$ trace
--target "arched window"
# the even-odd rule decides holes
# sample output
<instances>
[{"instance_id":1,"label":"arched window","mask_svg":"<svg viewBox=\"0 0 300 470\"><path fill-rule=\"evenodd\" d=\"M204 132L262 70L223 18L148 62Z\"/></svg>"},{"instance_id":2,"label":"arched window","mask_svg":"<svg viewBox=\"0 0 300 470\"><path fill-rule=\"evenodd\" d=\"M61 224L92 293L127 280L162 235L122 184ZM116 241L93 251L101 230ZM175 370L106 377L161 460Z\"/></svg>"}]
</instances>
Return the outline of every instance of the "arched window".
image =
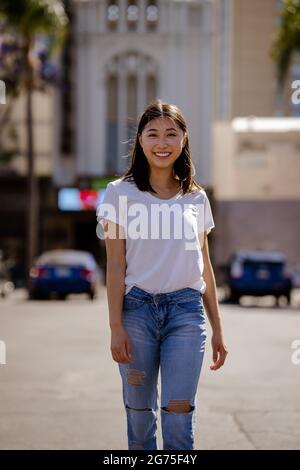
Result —
<instances>
[{"instance_id":1,"label":"arched window","mask_svg":"<svg viewBox=\"0 0 300 470\"><path fill-rule=\"evenodd\" d=\"M130 31L134 31L136 30L138 26L139 12L138 1L136 0L128 0L127 8L126 13L127 19L126 17L127 23L127 29Z\"/></svg>"},{"instance_id":2,"label":"arched window","mask_svg":"<svg viewBox=\"0 0 300 470\"><path fill-rule=\"evenodd\" d=\"M118 122L117 118L118 114L117 95L118 85L118 79L117 75L110 74L107 79L106 89L107 97L107 120L106 145L107 151L106 160L106 164L108 173L113 172L116 167L116 158L118 149L117 140L118 130L117 128Z\"/></svg>"},{"instance_id":3,"label":"arched window","mask_svg":"<svg viewBox=\"0 0 300 470\"><path fill-rule=\"evenodd\" d=\"M153 100L157 97L157 82L156 77L150 74L148 75L147 76L147 83L146 87L147 93L147 103L148 103Z\"/></svg>"},{"instance_id":4,"label":"arched window","mask_svg":"<svg viewBox=\"0 0 300 470\"><path fill-rule=\"evenodd\" d=\"M146 15L146 25L148 30L151 31L156 30L158 25L159 14L158 5L156 0L148 0L147 2Z\"/></svg>"},{"instance_id":5,"label":"arched window","mask_svg":"<svg viewBox=\"0 0 300 470\"><path fill-rule=\"evenodd\" d=\"M107 171L111 173L117 171L123 171L126 167L128 163L127 159L121 157L128 154L129 148L136 131L138 117L148 103L157 97L158 90L157 79L158 70L155 61L150 57L134 51L118 55L110 60L107 66L107 74L106 89L107 100L106 139Z\"/></svg>"},{"instance_id":6,"label":"arched window","mask_svg":"<svg viewBox=\"0 0 300 470\"><path fill-rule=\"evenodd\" d=\"M126 31L146 31L151 32L157 29L159 17L159 9L157 0L107 0L106 7L106 21L107 29L111 31L118 31L120 26L122 32Z\"/></svg>"},{"instance_id":7,"label":"arched window","mask_svg":"<svg viewBox=\"0 0 300 470\"><path fill-rule=\"evenodd\" d=\"M119 4L118 0L108 0L107 3L106 20L107 26L109 30L115 30L117 29L120 17L120 11Z\"/></svg>"},{"instance_id":8,"label":"arched window","mask_svg":"<svg viewBox=\"0 0 300 470\"><path fill-rule=\"evenodd\" d=\"M134 74L127 76L127 97L128 95L127 104L127 113L128 119L127 123L128 129L128 135L129 145L133 138L136 131L137 119L137 92L136 94L137 86L137 76Z\"/></svg>"}]
</instances>

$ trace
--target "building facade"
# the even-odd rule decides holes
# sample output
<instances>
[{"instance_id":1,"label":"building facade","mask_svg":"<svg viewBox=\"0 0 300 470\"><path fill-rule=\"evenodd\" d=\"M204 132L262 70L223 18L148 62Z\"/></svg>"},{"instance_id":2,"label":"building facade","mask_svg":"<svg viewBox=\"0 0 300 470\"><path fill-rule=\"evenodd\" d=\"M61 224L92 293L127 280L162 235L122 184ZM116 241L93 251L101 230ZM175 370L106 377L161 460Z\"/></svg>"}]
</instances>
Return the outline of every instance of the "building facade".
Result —
<instances>
[{"instance_id":1,"label":"building facade","mask_svg":"<svg viewBox=\"0 0 300 470\"><path fill-rule=\"evenodd\" d=\"M76 3L74 12L75 36L76 43L74 57L75 64L74 75L75 100L76 154L70 165L69 174L91 177L123 173L129 162L128 156L139 116L145 107L152 99L157 98L177 104L182 110L188 122L193 160L195 165L196 177L203 185L210 185L211 179L210 159L211 143L210 134L213 105L212 37L213 15L212 3L200 0L187 1L183 0L91 0ZM62 184L64 179L60 156L56 155L56 179Z\"/></svg>"},{"instance_id":2,"label":"building facade","mask_svg":"<svg viewBox=\"0 0 300 470\"><path fill-rule=\"evenodd\" d=\"M216 221L216 230L210 235L211 251L218 278L218 269L235 249L265 247L268 239L268 246L287 252L290 264L298 260L297 244L288 238L300 230L297 224L300 198L297 176L299 148L298 131L282 132L277 129L274 119L279 116L298 116L300 107L291 102L291 82L300 78L297 57L290 69L284 93L280 95L276 83L276 69L271 57L272 42L278 28L282 0L118 0L64 0L70 19L70 31L62 59L62 87L53 95L35 97L35 118L36 172L45 181L39 185L48 195L44 203L41 199L39 251L57 246L92 250L96 255L100 253L95 233L95 211L62 212L58 207L57 190L63 187L91 188L97 180L122 174L129 164L129 154L139 115L152 99L157 98L177 104L182 110L187 120L196 180L208 190ZM23 231L9 225L9 221L18 220L26 209L20 192L23 182L12 178L10 185L10 196L13 201L13 184L16 204L4 204L0 209L5 224L0 231L0 242L4 246L16 245L20 253L24 244ZM21 179L26 177L25 142L24 135L25 108L21 100L14 111L22 150L10 166ZM253 124L255 117L274 117L272 132L236 132L233 126L240 117ZM280 205L282 219L272 217ZM3 198L7 193L7 187L3 186ZM254 213L259 221L254 223Z\"/></svg>"},{"instance_id":3,"label":"building facade","mask_svg":"<svg viewBox=\"0 0 300 470\"><path fill-rule=\"evenodd\" d=\"M220 267L238 249L272 249L282 251L286 254L290 266L300 261L298 243L300 232L300 187L298 183L299 167L300 104L295 104L291 98L294 91L291 83L300 78L298 60L295 54L287 76L284 90L280 92L277 85L275 64L271 56L273 41L280 25L281 0L220 0L215 3L216 9L216 25L214 65L215 101L214 106L214 121L212 129L212 169L216 219L220 230L216 230L215 240L215 264Z\"/></svg>"},{"instance_id":4,"label":"building facade","mask_svg":"<svg viewBox=\"0 0 300 470\"><path fill-rule=\"evenodd\" d=\"M300 79L300 60L296 53L292 59L292 65L289 70L284 89L282 93L278 90L276 75L276 67L272 55L273 42L281 24L280 14L284 0L215 0L214 5L215 23L214 46L214 120L229 120L238 116L256 116L260 117L273 116L300 116L299 106L295 106L290 98L294 90L291 85L295 81Z\"/></svg>"}]
</instances>

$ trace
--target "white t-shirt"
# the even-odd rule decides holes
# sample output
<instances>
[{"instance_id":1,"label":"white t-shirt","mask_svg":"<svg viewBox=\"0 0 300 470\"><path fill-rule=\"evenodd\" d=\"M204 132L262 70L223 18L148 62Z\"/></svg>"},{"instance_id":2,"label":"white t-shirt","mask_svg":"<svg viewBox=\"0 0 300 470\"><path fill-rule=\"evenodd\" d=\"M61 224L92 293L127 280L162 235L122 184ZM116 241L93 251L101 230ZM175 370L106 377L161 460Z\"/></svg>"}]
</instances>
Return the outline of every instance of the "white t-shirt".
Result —
<instances>
[{"instance_id":1,"label":"white t-shirt","mask_svg":"<svg viewBox=\"0 0 300 470\"><path fill-rule=\"evenodd\" d=\"M103 224L106 219L123 226L126 243L126 261L127 265L125 279L126 295L134 285L152 294L171 292L187 287L197 289L203 294L206 288L205 282L202 276L204 266L201 248L204 238L204 232L209 233L215 226L209 201L205 190L197 190L183 196L180 190L174 197L167 199L160 199L148 192L139 190L133 181L124 180L120 178L107 185L104 197L97 209L97 220L101 224L103 237ZM199 241L198 234L202 234Z\"/></svg>"}]
</instances>

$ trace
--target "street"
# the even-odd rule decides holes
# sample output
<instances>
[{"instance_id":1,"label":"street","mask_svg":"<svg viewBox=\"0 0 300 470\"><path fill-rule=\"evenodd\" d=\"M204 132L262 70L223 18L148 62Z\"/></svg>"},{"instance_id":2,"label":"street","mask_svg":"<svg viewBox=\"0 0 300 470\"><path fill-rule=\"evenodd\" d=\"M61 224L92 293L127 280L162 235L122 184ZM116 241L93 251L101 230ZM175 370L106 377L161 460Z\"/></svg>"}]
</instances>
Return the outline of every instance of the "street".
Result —
<instances>
[{"instance_id":1,"label":"street","mask_svg":"<svg viewBox=\"0 0 300 470\"><path fill-rule=\"evenodd\" d=\"M84 296L72 296L66 301L27 301L24 291L20 290L13 293L8 299L0 300L0 340L6 344L6 365L0 365L0 449L127 449L125 412L123 408L120 377L117 364L111 359L106 292L103 286L98 297L93 303ZM210 371L211 357L209 338L198 391L196 449L300 449L300 366L292 362L292 342L300 337L300 313L299 293L294 293L292 307L277 307L261 298L257 307L253 300L245 301L245 306L220 304L229 354L224 368L216 372ZM159 419L159 445L162 450L162 444Z\"/></svg>"}]
</instances>

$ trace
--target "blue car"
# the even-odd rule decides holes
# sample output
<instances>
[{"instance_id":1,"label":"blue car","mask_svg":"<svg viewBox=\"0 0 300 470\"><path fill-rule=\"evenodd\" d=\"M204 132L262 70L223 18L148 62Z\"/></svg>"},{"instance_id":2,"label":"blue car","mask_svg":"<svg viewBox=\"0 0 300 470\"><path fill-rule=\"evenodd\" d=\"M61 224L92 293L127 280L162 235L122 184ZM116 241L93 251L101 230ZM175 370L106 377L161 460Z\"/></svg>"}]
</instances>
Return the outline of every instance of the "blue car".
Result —
<instances>
[{"instance_id":1,"label":"blue car","mask_svg":"<svg viewBox=\"0 0 300 470\"><path fill-rule=\"evenodd\" d=\"M44 253L37 259L30 272L30 284L29 295L30 299L47 298L53 293L57 295L60 299L64 300L68 294L81 293L86 293L91 300L95 299L97 285L99 281L99 269L94 257L91 253L83 251L71 250L53 250Z\"/></svg>"},{"instance_id":2,"label":"blue car","mask_svg":"<svg viewBox=\"0 0 300 470\"><path fill-rule=\"evenodd\" d=\"M227 270L227 278L225 283L227 288L228 294L227 300L237 303L242 295L258 296L273 295L278 302L279 296L285 296L288 304L291 301L292 279L286 264L286 257L282 252L274 251L238 250L231 258Z\"/></svg>"}]
</instances>

